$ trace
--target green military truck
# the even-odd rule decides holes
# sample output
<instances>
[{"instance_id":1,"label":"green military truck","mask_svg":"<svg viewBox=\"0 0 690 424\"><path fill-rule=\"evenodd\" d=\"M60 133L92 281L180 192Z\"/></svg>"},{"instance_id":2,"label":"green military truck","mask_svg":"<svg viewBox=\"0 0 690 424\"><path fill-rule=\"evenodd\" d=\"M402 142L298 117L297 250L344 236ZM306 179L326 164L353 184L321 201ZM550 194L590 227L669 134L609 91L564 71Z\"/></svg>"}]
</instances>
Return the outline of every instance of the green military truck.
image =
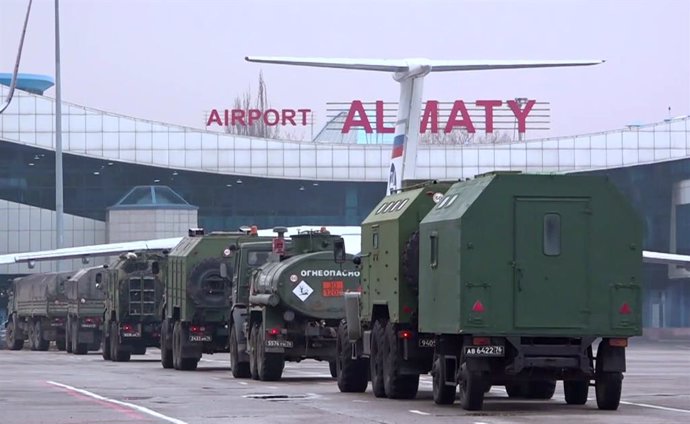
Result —
<instances>
[{"instance_id":1,"label":"green military truck","mask_svg":"<svg viewBox=\"0 0 690 424\"><path fill-rule=\"evenodd\" d=\"M104 309L105 294L100 287L104 279L104 268L100 266L80 269L70 277L65 284L68 304L68 309L66 331L66 352L80 355L86 354L90 351L97 351L100 347L102 334L101 325Z\"/></svg>"},{"instance_id":2,"label":"green military truck","mask_svg":"<svg viewBox=\"0 0 690 424\"><path fill-rule=\"evenodd\" d=\"M203 353L228 352L228 319L231 303L231 277L220 275L220 265L232 255L229 245L260 239L254 230L251 234L244 232L214 232L204 236L203 229L191 229L189 233L168 255L163 267L164 279L164 300L160 340L161 354L161 363L164 368L174 368L180 370L195 370Z\"/></svg>"},{"instance_id":3,"label":"green military truck","mask_svg":"<svg viewBox=\"0 0 690 424\"><path fill-rule=\"evenodd\" d=\"M6 347L11 350L21 350L24 346L24 342L28 339L31 350L45 351L49 349L50 341L55 341L58 350L65 350L65 326L68 305L65 284L71 273L67 272L56 273L54 272L33 274L13 279L8 302L8 319L5 324L6 330Z\"/></svg>"},{"instance_id":4,"label":"green military truck","mask_svg":"<svg viewBox=\"0 0 690 424\"><path fill-rule=\"evenodd\" d=\"M612 411L619 406L628 338L641 334L641 309L642 225L631 206L604 177L494 173L448 186L430 185L385 197L362 224L362 293L346 293L347 318L339 330L338 384L341 391L365 391L368 367L374 392L377 397L410 398L416 395L420 375L432 371L434 401L439 404L453 404L458 386L461 406L468 410L481 410L485 393L494 385L504 385L510 397L551 398L557 380L562 380L567 404L585 404L591 380L594 384L598 408Z\"/></svg>"},{"instance_id":5,"label":"green military truck","mask_svg":"<svg viewBox=\"0 0 690 424\"><path fill-rule=\"evenodd\" d=\"M103 335L101 348L103 359L119 362L130 360L132 354L143 355L148 347L160 347L161 308L163 299L163 283L160 272L160 261L164 260L163 251L151 251L149 252L131 252L123 254L104 271L107 278L100 287L105 293L105 308L102 327Z\"/></svg>"},{"instance_id":6,"label":"green military truck","mask_svg":"<svg viewBox=\"0 0 690 424\"><path fill-rule=\"evenodd\" d=\"M239 377L250 377L266 381L275 381L281 378L285 361L300 361L304 359L316 359L330 362L331 375L335 377L335 355L337 328L344 315L342 296L345 290L355 290L359 284L359 272L352 263L334 263L333 256L334 245L339 244L344 254L344 242L341 236L332 235L326 231L310 231L291 235L290 246L286 248L284 238L285 228L277 228L278 236L273 242L273 252L269 261L254 272L249 290L243 291L234 307L234 312L248 310L249 314L243 313L242 321L235 319L233 328L242 328L242 339L248 340L246 352L241 352L232 336L230 349L233 374ZM249 358L249 366L238 361L238 351Z\"/></svg>"}]
</instances>

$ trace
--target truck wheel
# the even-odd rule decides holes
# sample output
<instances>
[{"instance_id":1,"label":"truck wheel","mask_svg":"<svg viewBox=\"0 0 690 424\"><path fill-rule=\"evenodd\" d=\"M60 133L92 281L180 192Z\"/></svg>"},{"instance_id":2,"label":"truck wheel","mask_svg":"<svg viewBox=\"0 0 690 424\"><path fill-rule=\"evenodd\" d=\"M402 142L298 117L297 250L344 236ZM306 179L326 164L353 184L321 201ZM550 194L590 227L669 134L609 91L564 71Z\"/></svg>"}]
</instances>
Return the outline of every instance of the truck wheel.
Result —
<instances>
[{"instance_id":1,"label":"truck wheel","mask_svg":"<svg viewBox=\"0 0 690 424\"><path fill-rule=\"evenodd\" d=\"M111 358L110 345L110 336L104 334L101 340L101 346L102 356L104 360L110 360ZM104 324L104 328L109 325L107 322ZM110 330L108 327L108 334L110 334Z\"/></svg>"},{"instance_id":2,"label":"truck wheel","mask_svg":"<svg viewBox=\"0 0 690 424\"><path fill-rule=\"evenodd\" d=\"M445 372L443 363L439 355L435 355L434 361L431 372L432 376L433 398L435 403L441 405L449 405L454 403L457 389L456 385L447 385L444 376Z\"/></svg>"},{"instance_id":3,"label":"truck wheel","mask_svg":"<svg viewBox=\"0 0 690 424\"><path fill-rule=\"evenodd\" d=\"M28 324L28 338L30 350L35 351L36 349L35 329L35 325L32 321L26 324Z\"/></svg>"},{"instance_id":4,"label":"truck wheel","mask_svg":"<svg viewBox=\"0 0 690 424\"><path fill-rule=\"evenodd\" d=\"M383 374L383 345L385 336L384 332L384 328L386 324L386 320L377 320L374 324L371 334L371 342L370 369L370 373L372 385L372 389L375 397L381 398L386 396Z\"/></svg>"},{"instance_id":5,"label":"truck wheel","mask_svg":"<svg viewBox=\"0 0 690 424\"><path fill-rule=\"evenodd\" d=\"M64 339L59 339L55 341L56 347L58 350L59 351L65 351L66 347L66 343Z\"/></svg>"},{"instance_id":6,"label":"truck wheel","mask_svg":"<svg viewBox=\"0 0 690 424\"><path fill-rule=\"evenodd\" d=\"M519 398L527 396L527 388L525 383L519 382L514 382L505 384L505 389L507 393L509 398Z\"/></svg>"},{"instance_id":7,"label":"truck wheel","mask_svg":"<svg viewBox=\"0 0 690 424\"><path fill-rule=\"evenodd\" d=\"M251 378L255 380L259 380L259 377L257 365L257 349L256 340L258 336L258 323L253 323L250 333L250 337L248 342L250 346L251 350L250 355L250 372Z\"/></svg>"},{"instance_id":8,"label":"truck wheel","mask_svg":"<svg viewBox=\"0 0 690 424\"><path fill-rule=\"evenodd\" d=\"M69 317L67 320L67 324L65 328L65 349L66 353L72 353L71 324L71 320Z\"/></svg>"},{"instance_id":9,"label":"truck wheel","mask_svg":"<svg viewBox=\"0 0 690 424\"><path fill-rule=\"evenodd\" d=\"M173 368L173 349L167 347L171 341L170 338L170 327L168 319L164 319L162 323L161 328L160 341L161 363L163 368L168 369Z\"/></svg>"},{"instance_id":10,"label":"truck wheel","mask_svg":"<svg viewBox=\"0 0 690 424\"><path fill-rule=\"evenodd\" d=\"M565 380L563 382L565 398L567 404L578 405L584 405L587 401L589 386L589 380Z\"/></svg>"},{"instance_id":11,"label":"truck wheel","mask_svg":"<svg viewBox=\"0 0 690 424\"><path fill-rule=\"evenodd\" d=\"M341 392L349 392L360 393L365 392L368 384L367 371L367 360L364 358L352 359L350 344L347 333L347 323L341 322L337 330L336 349L336 358L335 362L338 387Z\"/></svg>"},{"instance_id":12,"label":"truck wheel","mask_svg":"<svg viewBox=\"0 0 690 424\"><path fill-rule=\"evenodd\" d=\"M481 410L483 405L484 391L486 383L480 373L472 372L467 369L466 361L461 364L459 387L461 407L466 410Z\"/></svg>"},{"instance_id":13,"label":"truck wheel","mask_svg":"<svg viewBox=\"0 0 690 424\"><path fill-rule=\"evenodd\" d=\"M237 333L234 324L231 324L230 337L229 347L230 355L230 361L232 374L234 378L248 378L251 376L250 369L250 364L247 362L239 362L239 345Z\"/></svg>"},{"instance_id":14,"label":"truck wheel","mask_svg":"<svg viewBox=\"0 0 690 424\"><path fill-rule=\"evenodd\" d=\"M129 361L131 357L131 353L127 350L122 349L121 345L119 341L119 324L116 322L112 322L111 325L110 342L111 340L111 360L117 362L125 362Z\"/></svg>"},{"instance_id":15,"label":"truck wheel","mask_svg":"<svg viewBox=\"0 0 690 424\"><path fill-rule=\"evenodd\" d=\"M411 399L415 397L418 391L419 379L419 374L402 374L402 359L396 325L389 321L385 328L385 337L383 345L383 372L385 392L388 398L393 399Z\"/></svg>"},{"instance_id":16,"label":"truck wheel","mask_svg":"<svg viewBox=\"0 0 690 424\"><path fill-rule=\"evenodd\" d=\"M623 376L621 372L598 372L595 378L595 388L597 405L600 410L617 410L619 405L622 389L622 382Z\"/></svg>"},{"instance_id":17,"label":"truck wheel","mask_svg":"<svg viewBox=\"0 0 690 424\"><path fill-rule=\"evenodd\" d=\"M265 331L260 328L257 340L257 370L261 381L276 381L281 379L285 363L284 355L281 353L267 353L265 350Z\"/></svg>"},{"instance_id":18,"label":"truck wheel","mask_svg":"<svg viewBox=\"0 0 690 424\"><path fill-rule=\"evenodd\" d=\"M173 355L177 355L177 359L174 358L173 362L177 361L177 365L176 369L190 371L196 370L198 365L199 359L195 358L186 358L182 357L182 348L188 339L187 334L180 321L176 321L174 325L173 334Z\"/></svg>"},{"instance_id":19,"label":"truck wheel","mask_svg":"<svg viewBox=\"0 0 690 424\"><path fill-rule=\"evenodd\" d=\"M337 378L337 365L335 360L331 360L333 361L329 361L329 371L332 378Z\"/></svg>"},{"instance_id":20,"label":"truck wheel","mask_svg":"<svg viewBox=\"0 0 690 424\"><path fill-rule=\"evenodd\" d=\"M527 398L532 399L541 399L545 400L550 399L553 397L555 391L556 381L554 380L539 380L535 381L530 381L527 386Z\"/></svg>"},{"instance_id":21,"label":"truck wheel","mask_svg":"<svg viewBox=\"0 0 690 424\"><path fill-rule=\"evenodd\" d=\"M40 319L35 322L35 329L34 329L36 344L36 350L41 351L47 351L50 345L50 341L44 339L44 332L42 326L41 320Z\"/></svg>"},{"instance_id":22,"label":"truck wheel","mask_svg":"<svg viewBox=\"0 0 690 424\"><path fill-rule=\"evenodd\" d=\"M6 332L7 348L10 350L21 350L24 345L24 340L19 330L17 330L16 324L16 320L11 319L7 327Z\"/></svg>"},{"instance_id":23,"label":"truck wheel","mask_svg":"<svg viewBox=\"0 0 690 424\"><path fill-rule=\"evenodd\" d=\"M72 321L71 332L70 330L72 341L72 353L76 355L83 355L87 353L87 345L83 343L78 343L78 322Z\"/></svg>"}]
</instances>

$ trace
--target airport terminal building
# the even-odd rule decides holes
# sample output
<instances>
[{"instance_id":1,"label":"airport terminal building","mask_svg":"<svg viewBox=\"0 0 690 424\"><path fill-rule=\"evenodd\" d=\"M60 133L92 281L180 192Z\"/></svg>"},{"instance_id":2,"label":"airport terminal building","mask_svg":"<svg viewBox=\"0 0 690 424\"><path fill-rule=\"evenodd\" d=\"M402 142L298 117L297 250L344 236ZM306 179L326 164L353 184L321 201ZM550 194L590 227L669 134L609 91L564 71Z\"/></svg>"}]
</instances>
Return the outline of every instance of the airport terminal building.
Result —
<instances>
[{"instance_id":1,"label":"airport terminal building","mask_svg":"<svg viewBox=\"0 0 690 424\"><path fill-rule=\"evenodd\" d=\"M164 233L190 225L195 217L198 225L208 231L235 229L241 226L358 225L385 193L391 145L381 144L302 142L243 137L122 116L63 102L63 121L65 246L78 246L115 241L108 230L113 211L143 209L184 211L186 218L181 219L179 213L162 213L159 235L174 236ZM571 137L476 145L419 145L415 179L456 180L495 170L518 170L528 172L560 172L607 175L632 202L645 221L645 249L690 254L690 117L681 117L658 123ZM15 93L11 106L0 116L0 254L55 248L55 100L41 94L51 84L35 85L37 79L26 78ZM690 272L673 267L645 264L644 323L649 328L690 327ZM30 270L25 264L0 265L0 285L17 274L52 270L53 264L47 261ZM147 223L117 221L133 238L151 226ZM5 100L10 89L0 84L0 96Z\"/></svg>"}]
</instances>

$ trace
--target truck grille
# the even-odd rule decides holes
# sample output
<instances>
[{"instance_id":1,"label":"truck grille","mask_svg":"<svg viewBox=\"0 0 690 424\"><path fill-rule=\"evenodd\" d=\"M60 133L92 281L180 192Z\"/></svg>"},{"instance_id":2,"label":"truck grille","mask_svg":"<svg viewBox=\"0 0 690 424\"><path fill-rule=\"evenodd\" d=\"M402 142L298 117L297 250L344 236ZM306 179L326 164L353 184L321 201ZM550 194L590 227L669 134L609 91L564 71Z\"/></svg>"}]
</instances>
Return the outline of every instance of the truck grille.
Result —
<instances>
[{"instance_id":1,"label":"truck grille","mask_svg":"<svg viewBox=\"0 0 690 424\"><path fill-rule=\"evenodd\" d=\"M136 278L131 278L129 282L129 315L155 315L155 282L153 277L138 277Z\"/></svg>"}]
</instances>

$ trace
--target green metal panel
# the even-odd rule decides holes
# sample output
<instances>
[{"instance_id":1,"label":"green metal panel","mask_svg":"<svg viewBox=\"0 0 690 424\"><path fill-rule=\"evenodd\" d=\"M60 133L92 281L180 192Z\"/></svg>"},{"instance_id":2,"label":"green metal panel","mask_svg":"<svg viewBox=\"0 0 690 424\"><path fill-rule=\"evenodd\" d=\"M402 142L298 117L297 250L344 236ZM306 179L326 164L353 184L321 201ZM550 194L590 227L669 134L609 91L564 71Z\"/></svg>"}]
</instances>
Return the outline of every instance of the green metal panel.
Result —
<instances>
[{"instance_id":1,"label":"green metal panel","mask_svg":"<svg viewBox=\"0 0 690 424\"><path fill-rule=\"evenodd\" d=\"M642 262L641 251L642 225L628 201L605 178L589 176L496 174L478 177L474 180L456 183L420 223L420 270L419 331L441 334L471 333L476 334L633 336L641 333L639 288ZM560 215L560 256L544 254L544 215L551 213ZM624 314L620 312L622 303L628 305ZM437 242L435 258L432 249Z\"/></svg>"},{"instance_id":2,"label":"green metal panel","mask_svg":"<svg viewBox=\"0 0 690 424\"><path fill-rule=\"evenodd\" d=\"M362 316L364 321L371 321L376 305L387 308L391 322L409 323L417 313L417 276L406 276L404 269L405 247L424 216L434 205L433 194L446 192L449 184L430 184L421 188L412 189L384 197L362 223L361 249L362 259ZM416 261L416 257L408 259Z\"/></svg>"},{"instance_id":3,"label":"green metal panel","mask_svg":"<svg viewBox=\"0 0 690 424\"><path fill-rule=\"evenodd\" d=\"M515 198L515 260L514 287L515 305L514 312L515 328L586 328L589 324L589 315L588 302L591 285L589 278L589 224L590 210L589 199L575 198ZM552 254L546 255L550 235L553 239L554 247ZM560 221L557 227L548 228L550 220L554 222Z\"/></svg>"}]
</instances>

